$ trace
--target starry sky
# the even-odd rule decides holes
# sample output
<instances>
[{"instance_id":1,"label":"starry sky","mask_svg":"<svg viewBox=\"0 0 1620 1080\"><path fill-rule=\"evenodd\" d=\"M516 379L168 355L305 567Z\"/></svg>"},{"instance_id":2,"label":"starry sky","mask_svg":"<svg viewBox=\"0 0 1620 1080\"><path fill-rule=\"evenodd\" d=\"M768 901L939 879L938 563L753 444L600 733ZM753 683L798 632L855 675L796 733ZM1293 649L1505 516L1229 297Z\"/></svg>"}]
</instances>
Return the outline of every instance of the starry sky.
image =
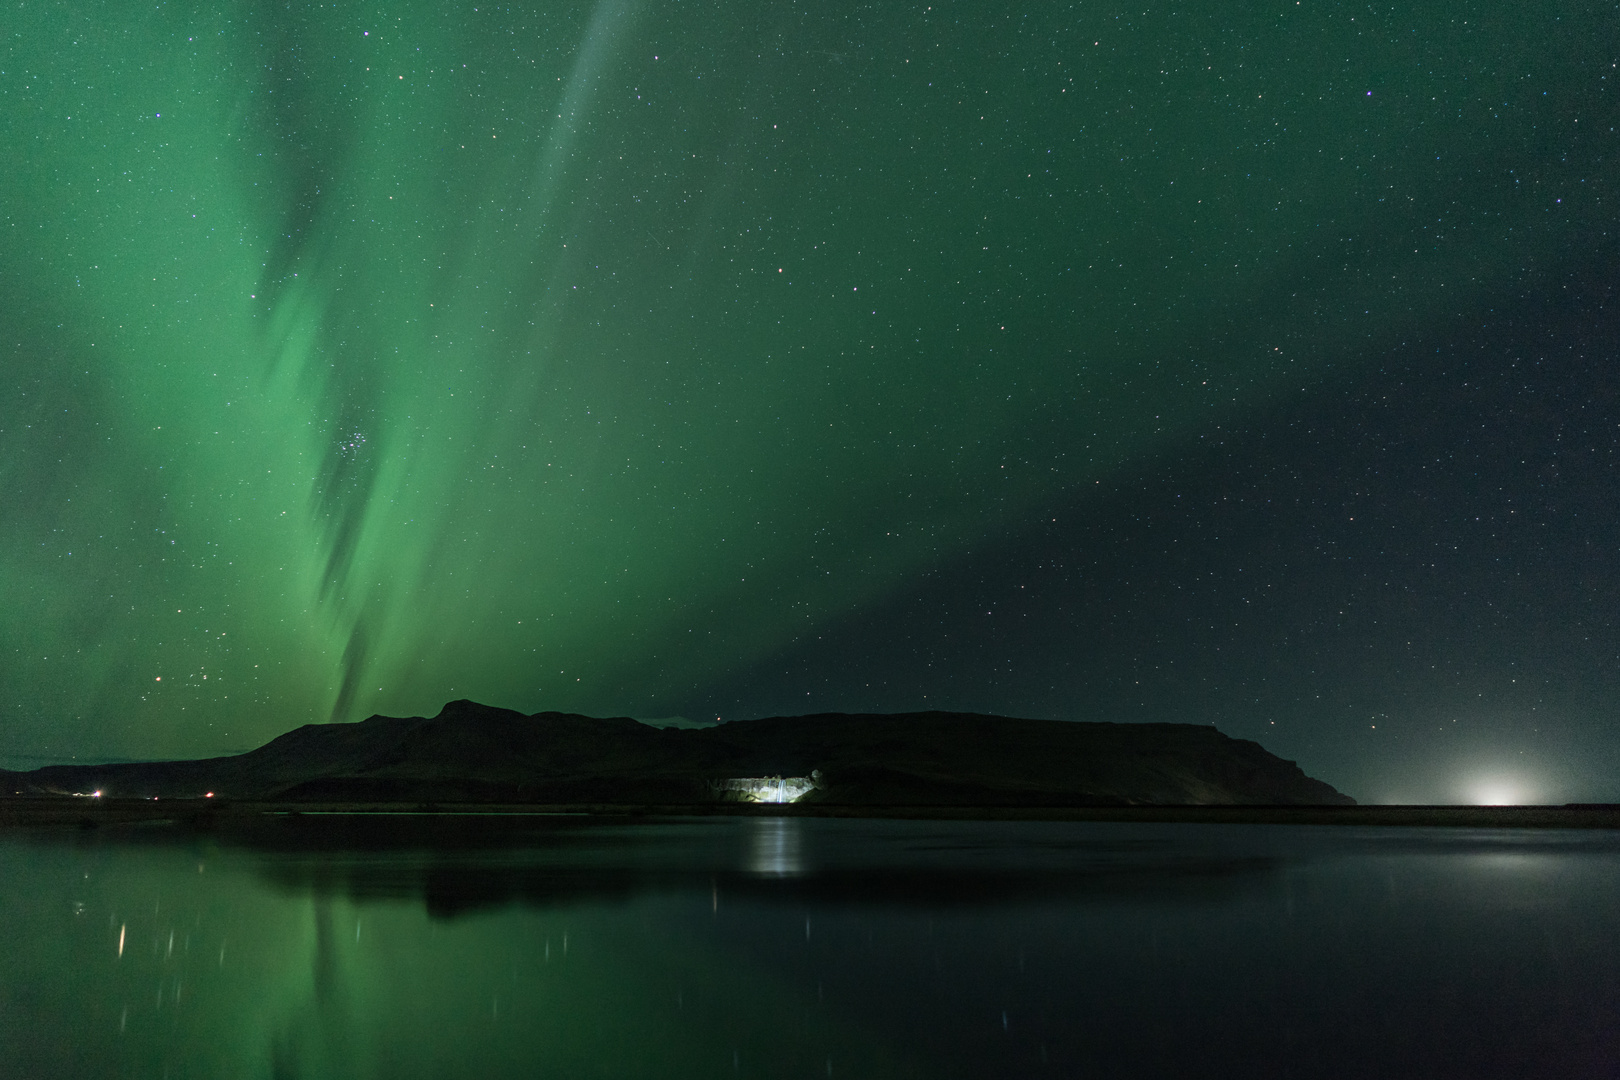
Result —
<instances>
[{"instance_id":1,"label":"starry sky","mask_svg":"<svg viewBox=\"0 0 1620 1080\"><path fill-rule=\"evenodd\" d=\"M132 4L18 5L0 52L0 765L240 752L302 723L428 713L459 696L514 708L706 720L828 710L967 709L1052 718L1213 722L1367 801L1620 800L1620 401L1615 102L1620 16L1612 4L1530 0L1395 6L1305 0L1258 5L654 3Z\"/></svg>"}]
</instances>

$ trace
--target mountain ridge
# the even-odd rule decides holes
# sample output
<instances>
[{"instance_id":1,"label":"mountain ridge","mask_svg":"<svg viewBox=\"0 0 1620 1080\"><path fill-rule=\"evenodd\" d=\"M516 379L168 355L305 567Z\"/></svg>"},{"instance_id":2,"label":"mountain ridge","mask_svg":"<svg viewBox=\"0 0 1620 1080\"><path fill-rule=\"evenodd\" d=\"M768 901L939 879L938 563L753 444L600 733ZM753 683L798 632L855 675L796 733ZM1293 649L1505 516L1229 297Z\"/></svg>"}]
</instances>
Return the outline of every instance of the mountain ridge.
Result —
<instances>
[{"instance_id":1,"label":"mountain ridge","mask_svg":"<svg viewBox=\"0 0 1620 1080\"><path fill-rule=\"evenodd\" d=\"M627 717L598 718L550 711L527 715L462 699L447 703L436 717L373 717L351 724L304 725L244 754L186 761L56 766L5 774L6 790L19 794L91 794L135 798L220 797L250 800L374 802L693 804L715 801L715 782L733 778L818 775L818 785L803 801L848 805L1351 805L1354 800L1251 741L1234 739L1207 725L1057 721L938 711L891 714L826 713L735 721L703 728L653 727Z\"/></svg>"}]
</instances>

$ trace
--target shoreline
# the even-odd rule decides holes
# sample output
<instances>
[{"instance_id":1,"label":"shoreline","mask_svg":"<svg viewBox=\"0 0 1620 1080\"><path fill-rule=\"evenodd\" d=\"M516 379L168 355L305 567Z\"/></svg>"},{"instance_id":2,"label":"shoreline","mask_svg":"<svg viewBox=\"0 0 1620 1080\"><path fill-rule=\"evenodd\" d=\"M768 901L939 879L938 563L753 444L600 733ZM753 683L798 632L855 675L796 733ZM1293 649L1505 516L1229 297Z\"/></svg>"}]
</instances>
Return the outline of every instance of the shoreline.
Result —
<instances>
[{"instance_id":1,"label":"shoreline","mask_svg":"<svg viewBox=\"0 0 1620 1080\"><path fill-rule=\"evenodd\" d=\"M1014 805L865 805L818 803L602 804L489 804L485 803L241 802L207 799L151 800L20 796L0 799L0 830L58 827L96 829L105 826L166 823L208 830L302 817L393 819L401 824L425 818L455 818L469 824L483 818L490 830L550 818L606 820L687 817L765 817L934 820L939 821L1079 821L1129 823L1239 824L1548 829L1620 829L1620 804L1581 804L1505 806L1430 805L1304 806L1174 805L1112 806Z\"/></svg>"}]
</instances>

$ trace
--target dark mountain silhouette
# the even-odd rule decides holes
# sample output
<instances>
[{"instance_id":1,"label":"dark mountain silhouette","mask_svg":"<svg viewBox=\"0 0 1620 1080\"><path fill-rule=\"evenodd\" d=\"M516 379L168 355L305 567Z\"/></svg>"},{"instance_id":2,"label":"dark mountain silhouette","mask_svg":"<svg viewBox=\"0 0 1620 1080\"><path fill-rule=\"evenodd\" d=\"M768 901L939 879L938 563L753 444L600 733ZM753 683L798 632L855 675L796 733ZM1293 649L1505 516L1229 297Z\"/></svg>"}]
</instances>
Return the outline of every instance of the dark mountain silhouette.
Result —
<instances>
[{"instance_id":1,"label":"dark mountain silhouette","mask_svg":"<svg viewBox=\"0 0 1620 1080\"><path fill-rule=\"evenodd\" d=\"M1184 805L1349 805L1355 801L1250 741L1231 739L1208 725L1063 722L960 713L830 714L737 721L702 729L655 728L630 719L547 712L529 716L464 700L451 702L434 718L373 717L359 723L303 726L243 755L192 761L49 767L5 776L6 790L23 794L101 793L111 798L202 797L280 801L690 805L717 800L717 783L734 777L818 775L818 786L801 801L848 805L1035 806Z\"/></svg>"}]
</instances>

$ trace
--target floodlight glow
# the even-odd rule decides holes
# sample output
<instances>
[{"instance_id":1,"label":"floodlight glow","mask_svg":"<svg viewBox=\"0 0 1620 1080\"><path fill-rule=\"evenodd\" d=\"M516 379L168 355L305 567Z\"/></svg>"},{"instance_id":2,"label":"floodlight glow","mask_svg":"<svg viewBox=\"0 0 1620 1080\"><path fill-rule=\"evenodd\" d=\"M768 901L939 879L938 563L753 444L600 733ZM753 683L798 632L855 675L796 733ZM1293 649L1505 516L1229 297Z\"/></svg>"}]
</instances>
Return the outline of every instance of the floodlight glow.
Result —
<instances>
[{"instance_id":1,"label":"floodlight glow","mask_svg":"<svg viewBox=\"0 0 1620 1080\"><path fill-rule=\"evenodd\" d=\"M710 782L711 789L717 797L736 801L775 804L783 804L795 802L817 786L817 773L809 777L744 777Z\"/></svg>"},{"instance_id":2,"label":"floodlight glow","mask_svg":"<svg viewBox=\"0 0 1620 1080\"><path fill-rule=\"evenodd\" d=\"M1503 806L1522 805L1535 802L1537 793L1520 777L1497 774L1475 777L1466 782L1464 789L1464 801L1473 805L1492 806Z\"/></svg>"}]
</instances>

